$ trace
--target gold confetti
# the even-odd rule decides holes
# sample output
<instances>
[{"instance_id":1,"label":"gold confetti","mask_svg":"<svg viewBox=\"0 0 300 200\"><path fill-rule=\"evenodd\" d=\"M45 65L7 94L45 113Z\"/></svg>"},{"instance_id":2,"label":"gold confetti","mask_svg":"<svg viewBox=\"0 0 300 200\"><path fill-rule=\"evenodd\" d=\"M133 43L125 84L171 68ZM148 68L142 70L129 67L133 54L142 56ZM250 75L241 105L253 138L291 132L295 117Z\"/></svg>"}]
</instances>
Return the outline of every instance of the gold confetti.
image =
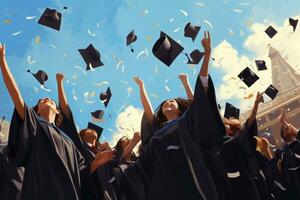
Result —
<instances>
[{"instance_id":1,"label":"gold confetti","mask_svg":"<svg viewBox=\"0 0 300 200\"><path fill-rule=\"evenodd\" d=\"M35 39L35 43L38 44L39 44L41 39L40 36L36 36Z\"/></svg>"},{"instance_id":2,"label":"gold confetti","mask_svg":"<svg viewBox=\"0 0 300 200\"><path fill-rule=\"evenodd\" d=\"M12 20L6 19L7 20L3 20L3 22L4 24L8 24L12 23Z\"/></svg>"},{"instance_id":3,"label":"gold confetti","mask_svg":"<svg viewBox=\"0 0 300 200\"><path fill-rule=\"evenodd\" d=\"M243 98L246 100L247 99L251 99L253 97L253 93L251 93Z\"/></svg>"},{"instance_id":4,"label":"gold confetti","mask_svg":"<svg viewBox=\"0 0 300 200\"><path fill-rule=\"evenodd\" d=\"M145 38L148 42L152 41L152 37L150 36L145 36Z\"/></svg>"}]
</instances>

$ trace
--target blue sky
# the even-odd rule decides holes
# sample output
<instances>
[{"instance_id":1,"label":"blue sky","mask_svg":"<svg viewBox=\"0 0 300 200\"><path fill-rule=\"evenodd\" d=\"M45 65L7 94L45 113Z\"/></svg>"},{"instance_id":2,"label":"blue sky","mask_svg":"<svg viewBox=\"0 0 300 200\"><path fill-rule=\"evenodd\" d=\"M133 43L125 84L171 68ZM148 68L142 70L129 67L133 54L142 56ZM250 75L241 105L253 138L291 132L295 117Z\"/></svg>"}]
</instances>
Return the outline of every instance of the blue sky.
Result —
<instances>
[{"instance_id":1,"label":"blue sky","mask_svg":"<svg viewBox=\"0 0 300 200\"><path fill-rule=\"evenodd\" d=\"M214 47L224 40L228 40L239 53L252 57L252 52L244 47L244 41L251 33L247 24L254 22L262 23L265 19L279 24L289 17L299 14L300 8L299 0L279 1L275 0L243 0L239 1L227 0L222 1L216 0L173 0L153 1L139 0L112 1L107 0L69 1L51 0L35 1L0 0L0 41L6 43L7 53L7 60L20 88L22 94L27 104L33 106L39 98L46 96L57 98L55 76L56 72L63 72L66 77L65 87L69 101L79 127L84 128L90 119L90 112L99 109L104 109L106 122L100 125L105 128L104 136L110 140L112 132L107 130L115 130L114 121L123 107L130 105L141 108L139 97L138 88L132 80L132 76L139 76L144 80L149 94L157 94L159 98L149 96L155 108L163 99L181 96L185 97L185 93L177 77L179 73L187 73L193 87L195 80L194 70L185 63L186 59L183 55L179 56L169 69L152 55L152 46L158 38L161 30L167 33L176 40L180 40L187 53L197 48L202 49L200 43L204 30L210 30ZM88 71L86 75L74 66L85 68L85 64L76 49L86 48L91 42L100 52L104 66L93 71ZM37 24L38 19L46 7L54 8L62 12L64 6L68 6L67 10L63 12L61 31L56 31ZM0 115L6 115L9 119L13 110L13 105L5 89L1 76L0 85ZM29 69L35 71L42 69L50 75L46 85L52 92L41 90L37 81L26 70ZM189 22L202 26L200 32L194 43L190 38L184 38L184 25ZM105 91L110 85L113 95L111 101L106 110L98 97L101 91ZM139 39L133 44L135 51L133 55L125 44L126 35L134 29ZM224 72L216 68L211 68L210 72L217 88L221 83ZM95 92L96 96L88 99L96 102L92 104L86 103L83 94L87 92ZM233 36L229 34L229 29L238 32L243 31L244 35L237 34ZM145 49L149 52L149 56L141 55L137 60L137 55ZM109 84L98 87L94 85L106 80ZM133 93L128 97L128 87L133 87ZM29 64L28 59L29 55L36 63ZM27 16L37 16L33 19L26 21ZM124 61L116 70L118 60ZM208 21L213 25L212 29L204 20ZM36 37L40 37L40 43L35 42ZM230 99L234 103L238 103L238 99ZM22 31L20 34L14 36L11 34ZM87 31L89 30L96 36L91 36ZM181 11L189 13L186 17ZM195 70L199 71L199 66L195 66ZM74 100L73 91L78 100ZM8 24L6 20L11 20ZM169 88L169 93L165 86Z\"/></svg>"}]
</instances>

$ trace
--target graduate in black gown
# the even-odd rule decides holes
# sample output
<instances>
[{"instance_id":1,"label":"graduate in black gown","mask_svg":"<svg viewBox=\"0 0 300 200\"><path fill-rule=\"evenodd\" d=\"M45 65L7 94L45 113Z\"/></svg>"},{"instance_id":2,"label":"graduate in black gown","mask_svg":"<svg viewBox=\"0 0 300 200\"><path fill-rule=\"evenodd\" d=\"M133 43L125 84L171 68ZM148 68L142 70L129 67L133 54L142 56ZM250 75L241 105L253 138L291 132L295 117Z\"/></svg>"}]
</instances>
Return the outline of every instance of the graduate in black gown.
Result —
<instances>
[{"instance_id":1,"label":"graduate in black gown","mask_svg":"<svg viewBox=\"0 0 300 200\"><path fill-rule=\"evenodd\" d=\"M281 128L281 136L285 143L286 144L281 153L281 167L280 167L282 182L283 180L283 185L286 189L283 199L288 199L293 200L300 199L300 142L298 138L299 136L299 130L295 128L291 123L287 123L284 113L281 118L281 121L283 124Z\"/></svg>"},{"instance_id":2,"label":"graduate in black gown","mask_svg":"<svg viewBox=\"0 0 300 200\"><path fill-rule=\"evenodd\" d=\"M24 168L20 167L15 167L9 164L9 162L7 156L7 143L0 143L0 199L7 200L20 200L21 198L21 192L24 173Z\"/></svg>"},{"instance_id":3,"label":"graduate in black gown","mask_svg":"<svg viewBox=\"0 0 300 200\"><path fill-rule=\"evenodd\" d=\"M169 199L179 200L188 199L208 199L210 200L219 199L217 190L210 170L207 161L208 155L207 153L211 147L217 148L217 144L220 144L225 130L221 132L217 121L221 121L220 114L217 120L215 112L219 113L217 109L214 88L212 82L208 74L208 67L211 49L209 33L205 33L202 42L205 51L204 60L195 87L193 101L177 98L164 101L154 113L149 103L146 108L144 104L145 114L149 121L155 121L158 127L156 132L152 133L149 141L141 150L141 152L135 163L129 166L125 171L123 175L124 186L127 193L127 199L154 199L152 200ZM208 83L206 88L202 83L202 79L206 79ZM141 95L143 101L148 98Z\"/></svg>"},{"instance_id":4,"label":"graduate in black gown","mask_svg":"<svg viewBox=\"0 0 300 200\"><path fill-rule=\"evenodd\" d=\"M217 156L219 161L219 170L222 171L223 183L223 199L230 200L246 199L253 200L260 199L260 195L267 195L267 200L268 198L269 192L267 187L265 187L266 183L262 183L264 190L260 192L258 189L256 179L259 180L264 179L265 176L260 168L256 158L256 140L253 136L257 136L257 129L256 116L259 103L263 102L262 94L257 93L257 94L253 109L243 128L242 128L237 119L228 119L224 118L227 134Z\"/></svg>"},{"instance_id":5,"label":"graduate in black gown","mask_svg":"<svg viewBox=\"0 0 300 200\"><path fill-rule=\"evenodd\" d=\"M59 114L59 110L53 100L49 98L40 99L35 107L35 110L29 107L25 104L17 85L5 59L5 45L0 45L0 65L5 85L15 106L15 110L11 122L8 145L8 154L9 162L15 166L20 167L25 167L25 172L23 182L21 199L42 200L62 200L69 199L76 200L83 199L82 193L87 188L92 187L91 175L101 164L101 156L96 157L90 165L86 165L83 157L69 137L56 126Z\"/></svg>"},{"instance_id":6,"label":"graduate in black gown","mask_svg":"<svg viewBox=\"0 0 300 200\"><path fill-rule=\"evenodd\" d=\"M106 178L107 174L103 172L104 171L103 165L112 160L114 156L114 152L110 150L105 151L101 151L99 148L97 139L99 139L96 131L88 128L81 130L79 134L76 127L72 112L69 106L65 92L63 83L64 75L59 72L56 76L58 88L59 105L62 116L61 122L58 127L66 133L71 139L77 148L81 153L85 159L85 164L90 165L94 161L96 157L101 157L102 162L95 171L92 175L93 186L85 188L83 195L85 199L113 199L114 194L105 185L101 184Z\"/></svg>"}]
</instances>

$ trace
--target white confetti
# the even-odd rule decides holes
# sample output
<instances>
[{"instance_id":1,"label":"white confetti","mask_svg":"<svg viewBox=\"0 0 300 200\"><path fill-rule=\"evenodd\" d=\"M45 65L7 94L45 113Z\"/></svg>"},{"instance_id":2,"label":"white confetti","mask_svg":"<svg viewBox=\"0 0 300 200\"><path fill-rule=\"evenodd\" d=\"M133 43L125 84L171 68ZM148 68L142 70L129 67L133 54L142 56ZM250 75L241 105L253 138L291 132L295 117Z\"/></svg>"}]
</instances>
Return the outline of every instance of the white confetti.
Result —
<instances>
[{"instance_id":1,"label":"white confetti","mask_svg":"<svg viewBox=\"0 0 300 200\"><path fill-rule=\"evenodd\" d=\"M89 95L89 92L85 92L84 95L84 101L87 102L85 103L92 104L96 102L88 99Z\"/></svg>"},{"instance_id":2,"label":"white confetti","mask_svg":"<svg viewBox=\"0 0 300 200\"><path fill-rule=\"evenodd\" d=\"M128 92L127 99L128 99L133 92L133 88L131 87L129 87L125 90Z\"/></svg>"},{"instance_id":3,"label":"white confetti","mask_svg":"<svg viewBox=\"0 0 300 200\"><path fill-rule=\"evenodd\" d=\"M151 93L150 95L155 98L159 98L159 95L155 94L156 93Z\"/></svg>"},{"instance_id":4,"label":"white confetti","mask_svg":"<svg viewBox=\"0 0 300 200\"><path fill-rule=\"evenodd\" d=\"M170 92L170 88L166 85L165 86L166 91Z\"/></svg>"},{"instance_id":5,"label":"white confetti","mask_svg":"<svg viewBox=\"0 0 300 200\"><path fill-rule=\"evenodd\" d=\"M39 87L45 91L50 92L51 92L51 89L46 88L44 85L42 85Z\"/></svg>"},{"instance_id":6,"label":"white confetti","mask_svg":"<svg viewBox=\"0 0 300 200\"><path fill-rule=\"evenodd\" d=\"M120 65L124 63L124 62L120 60L120 61L117 62L116 68L117 70L120 66Z\"/></svg>"},{"instance_id":7,"label":"white confetti","mask_svg":"<svg viewBox=\"0 0 300 200\"><path fill-rule=\"evenodd\" d=\"M88 75L87 74L86 70L85 70L79 66L74 66L75 68L80 70L84 75Z\"/></svg>"},{"instance_id":8,"label":"white confetti","mask_svg":"<svg viewBox=\"0 0 300 200\"><path fill-rule=\"evenodd\" d=\"M96 35L96 34L91 32L89 28L88 30L88 34L93 37L97 36Z\"/></svg>"},{"instance_id":9,"label":"white confetti","mask_svg":"<svg viewBox=\"0 0 300 200\"><path fill-rule=\"evenodd\" d=\"M174 18L170 18L170 20L168 21L173 22L174 20Z\"/></svg>"},{"instance_id":10,"label":"white confetti","mask_svg":"<svg viewBox=\"0 0 300 200\"><path fill-rule=\"evenodd\" d=\"M56 46L53 44L49 44L49 46L55 49L56 49Z\"/></svg>"},{"instance_id":11,"label":"white confetti","mask_svg":"<svg viewBox=\"0 0 300 200\"><path fill-rule=\"evenodd\" d=\"M247 6L251 4L248 2L240 2L239 4L243 6Z\"/></svg>"},{"instance_id":12,"label":"white confetti","mask_svg":"<svg viewBox=\"0 0 300 200\"><path fill-rule=\"evenodd\" d=\"M195 2L196 7L197 6L204 7L204 4L200 2Z\"/></svg>"},{"instance_id":13,"label":"white confetti","mask_svg":"<svg viewBox=\"0 0 300 200\"><path fill-rule=\"evenodd\" d=\"M228 28L227 29L229 30L229 34L232 36L236 34L235 33L232 29Z\"/></svg>"},{"instance_id":14,"label":"white confetti","mask_svg":"<svg viewBox=\"0 0 300 200\"><path fill-rule=\"evenodd\" d=\"M166 79L164 83L166 84L169 80L170 79Z\"/></svg>"},{"instance_id":15,"label":"white confetti","mask_svg":"<svg viewBox=\"0 0 300 200\"><path fill-rule=\"evenodd\" d=\"M37 16L28 16L27 15L26 20L31 20L35 18Z\"/></svg>"},{"instance_id":16,"label":"white confetti","mask_svg":"<svg viewBox=\"0 0 300 200\"><path fill-rule=\"evenodd\" d=\"M122 80L119 81L122 82L124 84L130 84L126 81Z\"/></svg>"},{"instance_id":17,"label":"white confetti","mask_svg":"<svg viewBox=\"0 0 300 200\"><path fill-rule=\"evenodd\" d=\"M180 27L179 27L175 29L174 32L175 33L179 31L180 29Z\"/></svg>"},{"instance_id":18,"label":"white confetti","mask_svg":"<svg viewBox=\"0 0 300 200\"><path fill-rule=\"evenodd\" d=\"M122 68L121 72L122 71L123 74L125 71L125 65L123 65Z\"/></svg>"},{"instance_id":19,"label":"white confetti","mask_svg":"<svg viewBox=\"0 0 300 200\"><path fill-rule=\"evenodd\" d=\"M159 74L158 66L156 66L155 69L155 73L158 74Z\"/></svg>"},{"instance_id":20,"label":"white confetti","mask_svg":"<svg viewBox=\"0 0 300 200\"><path fill-rule=\"evenodd\" d=\"M38 92L39 91L37 87L34 87L35 92Z\"/></svg>"},{"instance_id":21,"label":"white confetti","mask_svg":"<svg viewBox=\"0 0 300 200\"><path fill-rule=\"evenodd\" d=\"M242 13L244 11L237 9L233 9L234 12L238 13Z\"/></svg>"},{"instance_id":22,"label":"white confetti","mask_svg":"<svg viewBox=\"0 0 300 200\"><path fill-rule=\"evenodd\" d=\"M149 54L147 49L146 48L142 51L136 56L137 60L139 60L140 56L145 55L145 57L148 57Z\"/></svg>"},{"instance_id":23,"label":"white confetti","mask_svg":"<svg viewBox=\"0 0 300 200\"><path fill-rule=\"evenodd\" d=\"M211 23L207 20L203 20L204 22L205 23L211 27L211 29L214 29Z\"/></svg>"},{"instance_id":24,"label":"white confetti","mask_svg":"<svg viewBox=\"0 0 300 200\"><path fill-rule=\"evenodd\" d=\"M188 15L187 11L186 11L182 9L180 9L180 11L184 16L188 16Z\"/></svg>"},{"instance_id":25,"label":"white confetti","mask_svg":"<svg viewBox=\"0 0 300 200\"><path fill-rule=\"evenodd\" d=\"M195 76L197 71L195 70L197 69L193 68L193 76Z\"/></svg>"},{"instance_id":26,"label":"white confetti","mask_svg":"<svg viewBox=\"0 0 300 200\"><path fill-rule=\"evenodd\" d=\"M109 128L107 130L111 132L113 132L113 129Z\"/></svg>"},{"instance_id":27,"label":"white confetti","mask_svg":"<svg viewBox=\"0 0 300 200\"><path fill-rule=\"evenodd\" d=\"M12 36L16 36L22 33L22 31L19 31L11 34Z\"/></svg>"},{"instance_id":28,"label":"white confetti","mask_svg":"<svg viewBox=\"0 0 300 200\"><path fill-rule=\"evenodd\" d=\"M110 83L107 81L101 81L101 82L93 84L93 86L100 87L104 85L108 85Z\"/></svg>"},{"instance_id":29,"label":"white confetti","mask_svg":"<svg viewBox=\"0 0 300 200\"><path fill-rule=\"evenodd\" d=\"M28 64L30 65L35 63L37 61L35 60L31 60L31 56L28 56L27 59Z\"/></svg>"}]
</instances>

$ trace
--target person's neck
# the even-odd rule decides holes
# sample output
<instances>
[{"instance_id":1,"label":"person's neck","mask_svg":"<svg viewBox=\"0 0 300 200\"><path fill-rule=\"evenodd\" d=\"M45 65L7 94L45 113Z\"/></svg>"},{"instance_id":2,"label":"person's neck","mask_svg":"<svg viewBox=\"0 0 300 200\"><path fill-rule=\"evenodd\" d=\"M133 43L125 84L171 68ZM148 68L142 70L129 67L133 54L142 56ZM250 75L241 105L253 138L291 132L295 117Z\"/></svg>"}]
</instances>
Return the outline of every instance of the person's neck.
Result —
<instances>
[{"instance_id":1,"label":"person's neck","mask_svg":"<svg viewBox=\"0 0 300 200\"><path fill-rule=\"evenodd\" d=\"M54 114L50 112L41 112L43 113L39 113L39 116L43 118L43 119L49 123L54 123L55 121L55 114Z\"/></svg>"},{"instance_id":2,"label":"person's neck","mask_svg":"<svg viewBox=\"0 0 300 200\"><path fill-rule=\"evenodd\" d=\"M179 114L175 113L170 113L169 115L168 113L167 120L170 121L177 119L179 116Z\"/></svg>"}]
</instances>

